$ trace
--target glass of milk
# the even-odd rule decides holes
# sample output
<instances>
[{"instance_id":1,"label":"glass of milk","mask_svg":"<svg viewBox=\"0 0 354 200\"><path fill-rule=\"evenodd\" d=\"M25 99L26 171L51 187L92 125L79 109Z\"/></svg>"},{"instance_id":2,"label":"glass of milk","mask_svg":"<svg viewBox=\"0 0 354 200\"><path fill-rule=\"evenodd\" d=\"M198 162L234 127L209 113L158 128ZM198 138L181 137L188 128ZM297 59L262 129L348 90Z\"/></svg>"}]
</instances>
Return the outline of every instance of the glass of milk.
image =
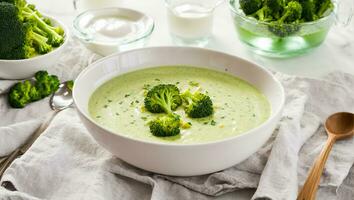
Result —
<instances>
[{"instance_id":1,"label":"glass of milk","mask_svg":"<svg viewBox=\"0 0 354 200\"><path fill-rule=\"evenodd\" d=\"M207 44L212 34L213 24L213 10L224 0L165 0L167 9L167 17L169 29L173 40L177 45L183 45L203 47Z\"/></svg>"}]
</instances>

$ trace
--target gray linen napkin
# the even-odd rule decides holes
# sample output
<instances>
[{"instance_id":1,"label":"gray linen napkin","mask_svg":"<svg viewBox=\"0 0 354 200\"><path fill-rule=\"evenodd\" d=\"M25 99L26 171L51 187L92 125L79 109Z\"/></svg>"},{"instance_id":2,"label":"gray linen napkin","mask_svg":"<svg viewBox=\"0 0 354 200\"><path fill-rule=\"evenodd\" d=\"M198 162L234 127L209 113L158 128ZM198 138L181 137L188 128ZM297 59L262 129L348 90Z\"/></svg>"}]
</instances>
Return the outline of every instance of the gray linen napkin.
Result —
<instances>
[{"instance_id":1,"label":"gray linen napkin","mask_svg":"<svg viewBox=\"0 0 354 200\"><path fill-rule=\"evenodd\" d=\"M22 109L13 109L9 107L6 94L11 85L18 81L10 80L0 80L0 153L0 157L7 155L15 149L25 142L25 141L41 124L45 120L45 116L50 114L51 110L49 106L49 98L36 102L30 104ZM71 80L75 78L79 74L82 69L95 60L98 59L98 56L85 49L78 41L71 40L68 45L65 54L58 59L57 65L53 66L48 69L49 73L58 75L62 81Z\"/></svg>"},{"instance_id":2,"label":"gray linen napkin","mask_svg":"<svg viewBox=\"0 0 354 200\"><path fill-rule=\"evenodd\" d=\"M330 113L338 111L354 111L354 97L350 96L354 83L354 77L345 73L337 72L329 75L325 80L318 80L288 76L276 74L286 88L287 101L281 122L269 141L256 153L244 162L223 171L207 175L192 177L174 177L159 175L144 171L129 165L115 157L97 145L79 120L74 109L69 109L60 113L44 133L24 156L14 162L6 172L1 181L11 181L20 192L10 192L0 188L3 198L14 199L151 199L155 200L170 199L228 199L235 198L225 193L240 189L249 188L258 188L253 199L260 199L267 198L276 200L289 199L295 199L299 186L303 183L314 159L319 153L326 138L325 132L321 123ZM354 199L354 166L354 139L342 141L335 145L327 163L319 194L319 199Z\"/></svg>"}]
</instances>

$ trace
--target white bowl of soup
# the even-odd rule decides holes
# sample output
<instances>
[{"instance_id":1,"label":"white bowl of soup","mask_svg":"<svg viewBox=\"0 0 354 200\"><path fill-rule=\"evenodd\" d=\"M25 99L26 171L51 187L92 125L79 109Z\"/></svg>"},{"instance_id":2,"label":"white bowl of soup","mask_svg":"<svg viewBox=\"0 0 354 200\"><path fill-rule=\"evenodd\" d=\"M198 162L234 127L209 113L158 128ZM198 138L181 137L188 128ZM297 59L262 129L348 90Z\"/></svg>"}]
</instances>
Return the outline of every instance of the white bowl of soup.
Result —
<instances>
[{"instance_id":1,"label":"white bowl of soup","mask_svg":"<svg viewBox=\"0 0 354 200\"><path fill-rule=\"evenodd\" d=\"M274 130L280 118L285 99L282 85L269 71L253 63L232 55L205 49L185 47L150 47L116 54L102 59L90 65L76 79L73 91L74 100L80 117L87 129L99 144L119 158L132 165L145 170L157 173L176 176L193 176L211 173L225 169L241 162L257 151L269 138ZM144 108L144 101L147 89L160 84L173 84L182 92L187 90L198 91L208 95L213 103L213 115L201 118L189 118L182 105L173 112L179 115L182 121L191 125L187 128L183 127L178 135L170 137L157 137L150 132L149 125L150 121L163 114L151 113Z\"/></svg>"}]
</instances>

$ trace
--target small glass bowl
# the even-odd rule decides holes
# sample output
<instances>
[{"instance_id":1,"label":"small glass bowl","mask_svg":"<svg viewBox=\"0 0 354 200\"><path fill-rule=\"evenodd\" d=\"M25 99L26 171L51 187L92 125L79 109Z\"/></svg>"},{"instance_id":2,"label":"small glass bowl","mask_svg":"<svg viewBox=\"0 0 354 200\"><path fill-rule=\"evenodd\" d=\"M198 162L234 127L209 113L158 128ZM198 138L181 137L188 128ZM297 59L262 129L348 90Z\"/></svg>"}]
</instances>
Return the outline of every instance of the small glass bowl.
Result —
<instances>
[{"instance_id":1,"label":"small glass bowl","mask_svg":"<svg viewBox=\"0 0 354 200\"><path fill-rule=\"evenodd\" d=\"M74 35L91 50L103 56L106 56L116 52L126 51L131 49L144 47L148 40L154 29L154 20L150 17L140 12L131 9L114 7L116 8L107 8L88 10L80 14L75 18L73 23L74 31Z\"/></svg>"},{"instance_id":2,"label":"small glass bowl","mask_svg":"<svg viewBox=\"0 0 354 200\"><path fill-rule=\"evenodd\" d=\"M318 20L311 22L306 22L296 25L296 31L289 35L281 35L279 32L275 34L268 22L260 22L255 19L246 16L241 9L238 0L230 0L229 4L235 27L240 40L253 51L258 54L270 57L290 57L303 54L319 46L325 39L330 28L335 21L335 12L333 11L326 16ZM293 29L294 25L283 25L282 29Z\"/></svg>"}]
</instances>

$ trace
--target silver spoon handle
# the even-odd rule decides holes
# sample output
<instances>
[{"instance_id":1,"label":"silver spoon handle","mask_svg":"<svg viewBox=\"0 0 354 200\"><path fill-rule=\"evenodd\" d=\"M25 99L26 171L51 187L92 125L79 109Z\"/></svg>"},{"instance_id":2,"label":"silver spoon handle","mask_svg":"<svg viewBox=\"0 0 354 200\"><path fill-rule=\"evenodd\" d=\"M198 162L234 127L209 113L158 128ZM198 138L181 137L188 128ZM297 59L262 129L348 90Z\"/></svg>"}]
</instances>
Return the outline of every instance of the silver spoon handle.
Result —
<instances>
[{"instance_id":1,"label":"silver spoon handle","mask_svg":"<svg viewBox=\"0 0 354 200\"><path fill-rule=\"evenodd\" d=\"M2 161L0 167L0 179L1 179L5 171L16 158L24 154L32 145L41 134L46 130L53 119L60 111L54 111L50 116L45 119L45 120L37 130L27 139L25 143L14 151L9 155L7 156L6 160Z\"/></svg>"}]
</instances>

